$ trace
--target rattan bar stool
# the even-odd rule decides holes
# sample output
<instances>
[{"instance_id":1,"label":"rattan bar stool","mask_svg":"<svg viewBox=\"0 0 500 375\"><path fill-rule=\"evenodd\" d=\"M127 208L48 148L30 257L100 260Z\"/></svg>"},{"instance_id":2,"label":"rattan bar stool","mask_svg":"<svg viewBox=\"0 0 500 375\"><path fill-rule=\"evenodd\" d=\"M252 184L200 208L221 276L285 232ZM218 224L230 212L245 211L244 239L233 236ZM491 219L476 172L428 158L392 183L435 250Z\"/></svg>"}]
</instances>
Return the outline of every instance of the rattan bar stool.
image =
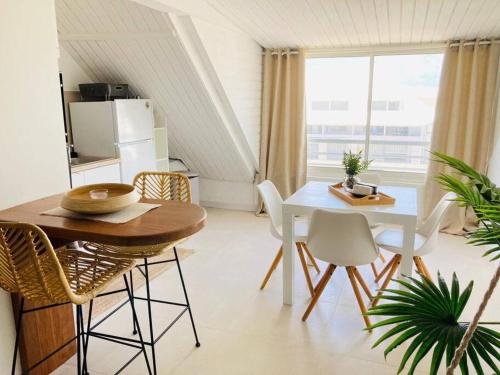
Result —
<instances>
[{"instance_id":1,"label":"rattan bar stool","mask_svg":"<svg viewBox=\"0 0 500 375\"><path fill-rule=\"evenodd\" d=\"M101 256L63 247L55 250L45 233L37 226L25 223L8 223L0 222L0 287L11 293L21 294L21 299L16 320L16 335L11 374L15 373L20 332L24 314L70 303L76 304L76 336L23 372L28 373L75 340L77 341L77 368L78 374L86 373L86 362L88 343L88 330L85 334L82 305L88 302L92 303L93 299L113 281L123 275L128 298L133 300L125 274L136 264L134 260ZM137 328L140 340L134 347L141 350L134 359L143 352L149 373L151 373L149 362L135 310L132 304L132 315ZM25 310L25 299L45 306ZM129 362L118 371L123 370Z\"/></svg>"},{"instance_id":2,"label":"rattan bar stool","mask_svg":"<svg viewBox=\"0 0 500 375\"><path fill-rule=\"evenodd\" d=\"M131 270L129 274L132 296L131 305L136 300L146 301L147 305L149 324L149 341L145 342L151 349L153 374L157 373L155 344L177 321L187 311L189 315L194 335L196 348L200 345L189 300L177 252L176 246L186 239L182 239L177 241L148 246L136 246L130 247L112 246L96 243L88 242L83 245L84 249L100 256L109 256L121 259L129 259L144 260L135 266L145 278L146 298L140 297L133 294L133 277ZM133 183L141 198L167 200L176 200L191 203L191 193L189 180L187 176L179 173L163 172L141 172L135 178ZM151 298L149 278L149 270L150 266L167 263L175 261L179 274L186 303L181 303ZM157 303L182 307L181 311L168 326L155 336L153 325L152 303ZM149 259L162 254L169 250L173 250L174 258L155 262ZM136 324L134 320L133 333L137 333ZM117 308L124 306L126 302Z\"/></svg>"}]
</instances>

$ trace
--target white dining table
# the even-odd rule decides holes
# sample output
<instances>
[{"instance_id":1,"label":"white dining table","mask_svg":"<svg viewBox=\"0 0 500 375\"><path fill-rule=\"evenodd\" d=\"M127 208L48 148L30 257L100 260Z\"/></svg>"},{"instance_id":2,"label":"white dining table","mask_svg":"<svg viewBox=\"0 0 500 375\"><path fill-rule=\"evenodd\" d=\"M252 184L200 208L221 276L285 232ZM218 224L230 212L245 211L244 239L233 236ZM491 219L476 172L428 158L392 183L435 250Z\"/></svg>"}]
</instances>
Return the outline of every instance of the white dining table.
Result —
<instances>
[{"instance_id":1,"label":"white dining table","mask_svg":"<svg viewBox=\"0 0 500 375\"><path fill-rule=\"evenodd\" d=\"M404 234L402 257L400 268L400 273L408 276L412 275L414 242L417 220L417 188L408 186L379 186L379 191L389 195L396 199L394 204L388 205L352 206L329 191L328 187L332 182L325 182L311 181L298 190L284 202L282 207L283 213L283 303L289 305L293 304L294 296L295 244L294 237L295 217L300 216L310 217L315 209L324 209L337 212L359 212L365 215L370 222L388 224L401 226ZM351 233L345 235L355 235L355 227Z\"/></svg>"}]
</instances>

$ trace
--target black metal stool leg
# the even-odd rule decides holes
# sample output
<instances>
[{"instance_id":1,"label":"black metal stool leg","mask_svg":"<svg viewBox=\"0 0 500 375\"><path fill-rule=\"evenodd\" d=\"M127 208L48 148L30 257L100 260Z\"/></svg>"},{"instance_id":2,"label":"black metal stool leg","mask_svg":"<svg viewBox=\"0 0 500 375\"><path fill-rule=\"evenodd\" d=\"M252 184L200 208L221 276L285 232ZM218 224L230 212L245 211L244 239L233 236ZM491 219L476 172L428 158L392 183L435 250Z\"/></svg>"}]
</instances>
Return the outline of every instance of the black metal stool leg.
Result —
<instances>
[{"instance_id":1,"label":"black metal stool leg","mask_svg":"<svg viewBox=\"0 0 500 375\"><path fill-rule=\"evenodd\" d=\"M18 314L16 322L16 333L14 349L12 367L11 374L14 375L16 371L17 355L19 344L19 339L21 327L23 313L24 305L24 298L21 298L20 305L18 310Z\"/></svg>"},{"instance_id":2,"label":"black metal stool leg","mask_svg":"<svg viewBox=\"0 0 500 375\"><path fill-rule=\"evenodd\" d=\"M146 257L144 260L145 275L145 279L147 298L148 317L149 321L150 339L151 345L151 349L153 365L153 371L154 375L158 374L157 373L156 361L155 346L155 341L153 327L153 321L151 303L151 298L149 280L149 272L148 261Z\"/></svg>"},{"instance_id":3,"label":"black metal stool leg","mask_svg":"<svg viewBox=\"0 0 500 375\"><path fill-rule=\"evenodd\" d=\"M77 334L76 338L77 342L77 375L81 375L82 371L81 360L81 326L80 321L81 309L81 305L77 305L76 308L76 318Z\"/></svg>"},{"instance_id":4,"label":"black metal stool leg","mask_svg":"<svg viewBox=\"0 0 500 375\"><path fill-rule=\"evenodd\" d=\"M188 297L183 277L179 260L177 253L176 247L174 246L173 248L176 262L180 277L186 302L194 334L196 342L196 347L200 347L201 344L200 344L197 333L193 317Z\"/></svg>"},{"instance_id":5,"label":"black metal stool leg","mask_svg":"<svg viewBox=\"0 0 500 375\"><path fill-rule=\"evenodd\" d=\"M129 271L130 283L131 298L130 300L132 311L134 308L134 295L133 276L133 270L131 270ZM134 318L133 320L133 332L132 332L134 335L137 334L137 329L136 324Z\"/></svg>"},{"instance_id":6,"label":"black metal stool leg","mask_svg":"<svg viewBox=\"0 0 500 375\"><path fill-rule=\"evenodd\" d=\"M82 374L84 375L88 373L87 371L86 356L86 349L85 330L83 316L83 306L79 304L80 308L80 333L81 339L80 337L81 342L82 354Z\"/></svg>"},{"instance_id":7,"label":"black metal stool leg","mask_svg":"<svg viewBox=\"0 0 500 375\"><path fill-rule=\"evenodd\" d=\"M87 354L88 346L90 335L89 335L91 327L91 321L93 306L93 300L91 300L89 306L88 316L87 327L84 343L83 350L83 375L87 375L89 374L88 370L87 361Z\"/></svg>"},{"instance_id":8,"label":"black metal stool leg","mask_svg":"<svg viewBox=\"0 0 500 375\"><path fill-rule=\"evenodd\" d=\"M144 355L149 374L151 375L152 373L150 365L145 346L141 330L139 324L137 316L134 305L132 305L132 313L134 322L134 326L138 328L137 329L139 337L141 343L141 347ZM128 295L130 301L132 301L133 296L132 298L131 290L129 287L126 276L124 275L123 275ZM155 370L156 372L156 367Z\"/></svg>"}]
</instances>

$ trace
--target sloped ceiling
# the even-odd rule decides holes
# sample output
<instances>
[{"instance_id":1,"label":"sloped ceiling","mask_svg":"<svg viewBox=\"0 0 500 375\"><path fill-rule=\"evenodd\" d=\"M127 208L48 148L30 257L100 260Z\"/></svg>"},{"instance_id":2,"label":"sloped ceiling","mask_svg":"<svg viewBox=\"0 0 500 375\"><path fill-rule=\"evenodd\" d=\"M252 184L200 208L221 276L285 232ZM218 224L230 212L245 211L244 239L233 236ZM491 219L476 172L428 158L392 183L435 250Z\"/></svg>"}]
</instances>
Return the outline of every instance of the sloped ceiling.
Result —
<instances>
[{"instance_id":1,"label":"sloped ceiling","mask_svg":"<svg viewBox=\"0 0 500 375\"><path fill-rule=\"evenodd\" d=\"M95 82L114 82L129 83L135 94L153 99L156 111L167 119L170 156L181 158L203 177L229 181L253 181L256 164L242 150L241 129L228 129L228 125L222 118L184 48L176 36L175 28L167 14L127 0L56 0L56 9L60 44Z\"/></svg>"},{"instance_id":2,"label":"sloped ceiling","mask_svg":"<svg viewBox=\"0 0 500 375\"><path fill-rule=\"evenodd\" d=\"M500 0L494 0L201 0L206 2L244 31L264 47L293 47L316 48L350 47L371 46L385 44L396 44L442 42L452 39L468 39L500 36ZM172 3L174 0L159 0Z\"/></svg>"}]
</instances>

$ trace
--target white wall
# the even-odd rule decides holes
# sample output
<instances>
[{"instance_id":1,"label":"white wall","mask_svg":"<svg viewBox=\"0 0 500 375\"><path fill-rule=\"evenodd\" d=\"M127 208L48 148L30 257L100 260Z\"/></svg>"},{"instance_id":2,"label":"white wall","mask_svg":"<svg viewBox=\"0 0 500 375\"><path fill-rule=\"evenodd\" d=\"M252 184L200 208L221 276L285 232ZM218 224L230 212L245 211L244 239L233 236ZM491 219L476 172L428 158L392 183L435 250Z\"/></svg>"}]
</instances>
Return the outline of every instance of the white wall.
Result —
<instances>
[{"instance_id":1,"label":"white wall","mask_svg":"<svg viewBox=\"0 0 500 375\"><path fill-rule=\"evenodd\" d=\"M255 158L259 160L261 94L262 86L262 47L246 34L224 27L198 19L193 18L193 22L219 78L253 152Z\"/></svg>"},{"instance_id":2,"label":"white wall","mask_svg":"<svg viewBox=\"0 0 500 375\"><path fill-rule=\"evenodd\" d=\"M215 180L200 178L200 204L205 207L210 207L230 209L250 211L255 211L257 204L257 194L255 186L251 183L243 182L235 182Z\"/></svg>"},{"instance_id":3,"label":"white wall","mask_svg":"<svg viewBox=\"0 0 500 375\"><path fill-rule=\"evenodd\" d=\"M69 53L61 45L60 49L59 63L58 61L60 71L63 75L63 82L65 91L79 91L78 85L81 83L92 83L93 81L89 76L75 61Z\"/></svg>"},{"instance_id":4,"label":"white wall","mask_svg":"<svg viewBox=\"0 0 500 375\"><path fill-rule=\"evenodd\" d=\"M193 17L192 20L200 39L235 114L239 124L251 149L252 154L255 160L259 161L260 137L260 123L262 76L262 47L247 35L226 25L216 24ZM256 207L256 191L253 182L227 182L208 179L200 180L201 202L204 206L254 211Z\"/></svg>"},{"instance_id":5,"label":"white wall","mask_svg":"<svg viewBox=\"0 0 500 375\"><path fill-rule=\"evenodd\" d=\"M58 47L54 4L53 0L2 0L0 16L0 44L1 48L0 71L0 109L0 177L0 209L45 196L63 191L68 188L69 184L58 74ZM0 374L10 373L11 360L14 334L14 326L10 298L8 294L0 291Z\"/></svg>"}]
</instances>

